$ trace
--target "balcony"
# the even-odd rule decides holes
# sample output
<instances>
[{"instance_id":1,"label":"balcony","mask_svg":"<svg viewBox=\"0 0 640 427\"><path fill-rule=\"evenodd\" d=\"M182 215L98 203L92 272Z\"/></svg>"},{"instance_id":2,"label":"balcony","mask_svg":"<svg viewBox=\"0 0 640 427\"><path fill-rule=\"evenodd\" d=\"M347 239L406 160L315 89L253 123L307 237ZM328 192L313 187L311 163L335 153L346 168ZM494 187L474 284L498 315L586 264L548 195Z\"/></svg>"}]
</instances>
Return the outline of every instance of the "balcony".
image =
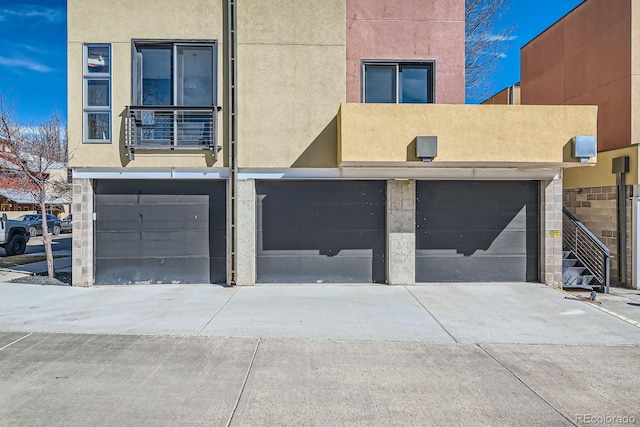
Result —
<instances>
[{"instance_id":1,"label":"balcony","mask_svg":"<svg viewBox=\"0 0 640 427\"><path fill-rule=\"evenodd\" d=\"M338 117L338 163L341 168L353 171L371 168L412 169L417 176L450 176L440 171L457 169L461 177L475 172L479 176L489 170L519 170L521 176L536 175L525 171L574 167L595 163L595 157L584 163L571 156L571 137L596 135L597 117L597 106L546 106L407 104L342 104ZM416 149L417 141L421 135L437 139L437 155L427 162L418 157Z\"/></svg>"},{"instance_id":2,"label":"balcony","mask_svg":"<svg viewBox=\"0 0 640 427\"><path fill-rule=\"evenodd\" d=\"M213 106L128 106L126 115L127 127L126 145L129 159L134 160L136 151L147 150L165 151L170 150L207 150L213 152L214 160L217 160L217 154L220 149L217 139L217 113L221 107Z\"/></svg>"}]
</instances>

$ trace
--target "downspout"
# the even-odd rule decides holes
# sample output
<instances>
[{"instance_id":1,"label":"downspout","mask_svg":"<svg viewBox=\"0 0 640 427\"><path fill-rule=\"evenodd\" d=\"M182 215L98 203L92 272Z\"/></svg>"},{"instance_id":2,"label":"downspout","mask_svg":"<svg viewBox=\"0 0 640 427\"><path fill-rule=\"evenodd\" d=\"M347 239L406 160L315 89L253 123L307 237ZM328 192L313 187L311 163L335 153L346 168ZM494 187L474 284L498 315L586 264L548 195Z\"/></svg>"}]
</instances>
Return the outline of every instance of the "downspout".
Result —
<instances>
[{"instance_id":1,"label":"downspout","mask_svg":"<svg viewBox=\"0 0 640 427\"><path fill-rule=\"evenodd\" d=\"M236 35L237 19L236 0L227 0L227 39L228 83L227 92L228 124L227 128L228 144L228 165L229 173L227 187L227 286L235 286L237 273L237 174L238 170L237 157L237 62L237 39Z\"/></svg>"},{"instance_id":2,"label":"downspout","mask_svg":"<svg viewBox=\"0 0 640 427\"><path fill-rule=\"evenodd\" d=\"M612 159L612 172L616 173L617 193L617 249L618 257L617 261L618 273L618 282L623 285L626 285L627 279L627 236L626 187L626 175L629 171L629 157L625 156Z\"/></svg>"}]
</instances>

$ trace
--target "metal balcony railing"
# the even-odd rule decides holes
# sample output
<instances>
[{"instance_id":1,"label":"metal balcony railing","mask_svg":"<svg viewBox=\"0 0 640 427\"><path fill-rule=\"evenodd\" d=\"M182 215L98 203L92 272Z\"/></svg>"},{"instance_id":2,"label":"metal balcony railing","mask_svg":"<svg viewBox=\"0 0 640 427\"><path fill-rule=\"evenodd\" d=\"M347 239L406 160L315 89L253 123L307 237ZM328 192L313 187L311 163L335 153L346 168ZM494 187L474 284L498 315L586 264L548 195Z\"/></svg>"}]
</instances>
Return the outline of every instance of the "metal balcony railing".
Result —
<instances>
[{"instance_id":1,"label":"metal balcony railing","mask_svg":"<svg viewBox=\"0 0 640 427\"><path fill-rule=\"evenodd\" d=\"M211 150L216 161L219 148L217 142L217 113L220 107L214 106L128 106L126 118L127 122L127 134L126 145L130 160L135 159L135 152L139 150Z\"/></svg>"},{"instance_id":2,"label":"metal balcony railing","mask_svg":"<svg viewBox=\"0 0 640 427\"><path fill-rule=\"evenodd\" d=\"M565 208L563 208L563 250L572 252L579 261L586 267L607 293L609 292L610 280L610 250L581 222Z\"/></svg>"}]
</instances>

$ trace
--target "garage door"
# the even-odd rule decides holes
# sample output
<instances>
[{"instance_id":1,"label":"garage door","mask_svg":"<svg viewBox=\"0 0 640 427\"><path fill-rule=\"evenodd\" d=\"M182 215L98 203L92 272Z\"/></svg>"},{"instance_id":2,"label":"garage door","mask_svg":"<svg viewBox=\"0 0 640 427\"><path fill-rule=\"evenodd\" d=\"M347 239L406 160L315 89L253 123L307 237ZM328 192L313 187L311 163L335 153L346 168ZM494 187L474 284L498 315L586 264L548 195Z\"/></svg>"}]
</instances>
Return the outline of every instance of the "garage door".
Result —
<instances>
[{"instance_id":1,"label":"garage door","mask_svg":"<svg viewBox=\"0 0 640 427\"><path fill-rule=\"evenodd\" d=\"M539 216L538 209L538 182L436 181L419 181L416 185L417 204L416 209L416 282L448 282L463 281L476 282L499 281L538 281Z\"/></svg>"},{"instance_id":2,"label":"garage door","mask_svg":"<svg viewBox=\"0 0 640 427\"><path fill-rule=\"evenodd\" d=\"M95 244L96 284L173 283L221 283L226 281L225 243L226 217L225 199L226 189L224 181L189 181L103 180L96 183L95 206L96 218Z\"/></svg>"},{"instance_id":3,"label":"garage door","mask_svg":"<svg viewBox=\"0 0 640 427\"><path fill-rule=\"evenodd\" d=\"M386 186L384 181L318 181L314 182L284 181L263 181L256 183L257 198L257 281L263 283L284 282L351 282L360 283L385 282L384 250L385 246L385 200Z\"/></svg>"}]
</instances>

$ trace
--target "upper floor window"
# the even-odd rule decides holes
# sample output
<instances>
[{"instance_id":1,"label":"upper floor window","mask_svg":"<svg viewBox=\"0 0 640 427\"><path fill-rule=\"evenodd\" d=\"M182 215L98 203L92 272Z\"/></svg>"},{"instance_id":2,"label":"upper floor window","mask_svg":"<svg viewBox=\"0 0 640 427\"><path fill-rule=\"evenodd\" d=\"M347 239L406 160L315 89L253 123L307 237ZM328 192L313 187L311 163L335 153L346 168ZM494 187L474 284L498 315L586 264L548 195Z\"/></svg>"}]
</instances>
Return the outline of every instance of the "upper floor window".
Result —
<instances>
[{"instance_id":1,"label":"upper floor window","mask_svg":"<svg viewBox=\"0 0 640 427\"><path fill-rule=\"evenodd\" d=\"M206 149L214 151L214 158L217 158L217 69L217 41L194 41L139 40L133 41L132 88L132 105L128 107L127 120L127 144L129 156L133 160L136 151L145 149L164 150Z\"/></svg>"},{"instance_id":2,"label":"upper floor window","mask_svg":"<svg viewBox=\"0 0 640 427\"><path fill-rule=\"evenodd\" d=\"M133 105L150 106L209 106L216 105L217 100L216 93L216 42L198 43L155 41L136 41L134 45L134 54Z\"/></svg>"},{"instance_id":3,"label":"upper floor window","mask_svg":"<svg viewBox=\"0 0 640 427\"><path fill-rule=\"evenodd\" d=\"M368 103L434 103L433 82L434 78L433 73L434 67L433 62L369 62L363 64L363 102Z\"/></svg>"},{"instance_id":4,"label":"upper floor window","mask_svg":"<svg viewBox=\"0 0 640 427\"><path fill-rule=\"evenodd\" d=\"M83 137L85 142L111 142L111 135L112 110L111 103L111 46L107 44L84 44L83 49Z\"/></svg>"}]
</instances>

